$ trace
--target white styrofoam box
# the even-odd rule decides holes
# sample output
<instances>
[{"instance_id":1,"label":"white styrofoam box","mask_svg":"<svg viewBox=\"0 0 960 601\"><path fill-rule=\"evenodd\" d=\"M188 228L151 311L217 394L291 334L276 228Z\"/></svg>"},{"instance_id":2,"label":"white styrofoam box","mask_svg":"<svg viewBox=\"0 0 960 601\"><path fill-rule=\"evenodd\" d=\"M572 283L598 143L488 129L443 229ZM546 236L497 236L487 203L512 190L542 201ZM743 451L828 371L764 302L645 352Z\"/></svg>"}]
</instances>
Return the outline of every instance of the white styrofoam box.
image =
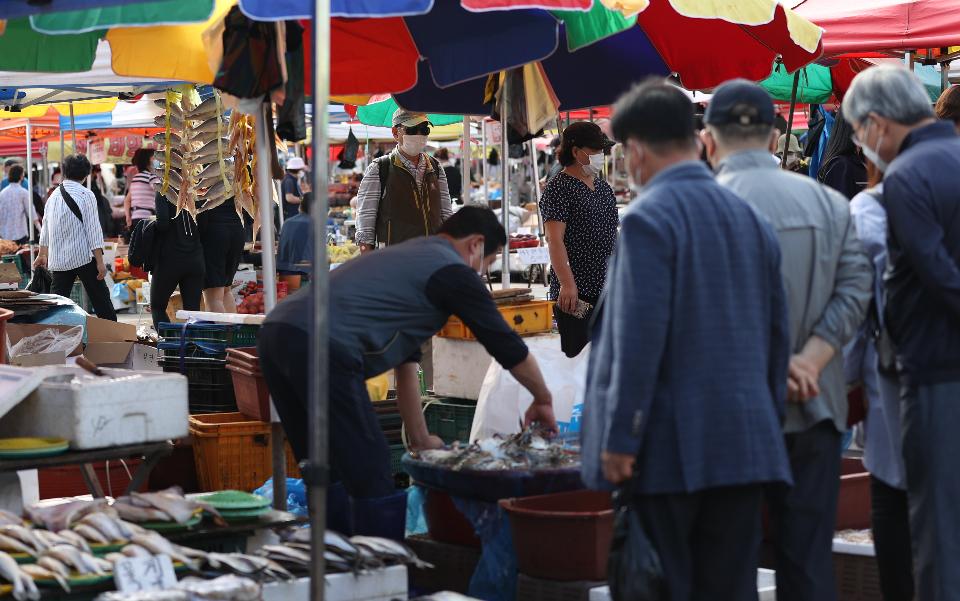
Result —
<instances>
[{"instance_id":1,"label":"white styrofoam box","mask_svg":"<svg viewBox=\"0 0 960 601\"><path fill-rule=\"evenodd\" d=\"M325 597L328 601L391 601L408 599L407 570L405 566L393 566L388 568L376 570L355 575L351 573L327 574L325 578L326 582ZM310 597L309 592L309 578L302 578L291 582L272 582L263 585L263 601L308 601Z\"/></svg>"},{"instance_id":2,"label":"white styrofoam box","mask_svg":"<svg viewBox=\"0 0 960 601\"><path fill-rule=\"evenodd\" d=\"M212 312L183 310L182 309L177 312L176 317L184 320L193 319L218 323L226 323L246 325L257 325L262 324L265 319L265 315L257 315L226 313L216 313Z\"/></svg>"},{"instance_id":3,"label":"white styrofoam box","mask_svg":"<svg viewBox=\"0 0 960 601\"><path fill-rule=\"evenodd\" d=\"M838 553L852 555L871 556L875 556L875 547L873 543L855 543L844 540L838 537L834 537L832 545L833 553Z\"/></svg>"},{"instance_id":4,"label":"white styrofoam box","mask_svg":"<svg viewBox=\"0 0 960 601\"><path fill-rule=\"evenodd\" d=\"M70 440L72 449L89 449L181 438L188 434L188 394L187 379L179 374L110 369L104 369L106 377L95 377L78 368L60 368L59 373L45 378L36 390L0 421L0 437L15 436L59 437Z\"/></svg>"},{"instance_id":5,"label":"white styrofoam box","mask_svg":"<svg viewBox=\"0 0 960 601\"><path fill-rule=\"evenodd\" d=\"M493 359L478 341L433 337L433 391L438 396L473 400L477 400L487 371Z\"/></svg>"},{"instance_id":6,"label":"white styrofoam box","mask_svg":"<svg viewBox=\"0 0 960 601\"><path fill-rule=\"evenodd\" d=\"M757 584L759 596L759 601L775 601L776 597L776 588L775 571L761 568L757 573ZM608 585L590 589L589 597L589 601L612 601Z\"/></svg>"}]
</instances>

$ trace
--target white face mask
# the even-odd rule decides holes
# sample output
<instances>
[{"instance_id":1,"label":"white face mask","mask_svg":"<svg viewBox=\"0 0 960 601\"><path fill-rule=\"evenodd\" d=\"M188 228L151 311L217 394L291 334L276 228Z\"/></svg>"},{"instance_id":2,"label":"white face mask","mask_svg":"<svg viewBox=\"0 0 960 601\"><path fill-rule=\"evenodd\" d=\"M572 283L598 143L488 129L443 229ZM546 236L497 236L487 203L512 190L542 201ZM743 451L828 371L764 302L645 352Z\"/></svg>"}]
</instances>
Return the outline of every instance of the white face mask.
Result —
<instances>
[{"instance_id":1,"label":"white face mask","mask_svg":"<svg viewBox=\"0 0 960 601\"><path fill-rule=\"evenodd\" d=\"M858 144L866 158L872 162L881 173L885 172L889 166L888 162L881 158L879 154L879 149L883 140L883 134L881 133L878 137L876 145L872 149ZM874 124L877 123L871 119Z\"/></svg>"},{"instance_id":2,"label":"white face mask","mask_svg":"<svg viewBox=\"0 0 960 601\"><path fill-rule=\"evenodd\" d=\"M602 172L605 162L603 152L588 156L589 163L581 166L586 175L592 177L596 177Z\"/></svg>"},{"instance_id":3,"label":"white face mask","mask_svg":"<svg viewBox=\"0 0 960 601\"><path fill-rule=\"evenodd\" d=\"M418 135L404 134L400 146L401 150L406 154L412 156L420 155L427 143L427 136L423 135Z\"/></svg>"}]
</instances>

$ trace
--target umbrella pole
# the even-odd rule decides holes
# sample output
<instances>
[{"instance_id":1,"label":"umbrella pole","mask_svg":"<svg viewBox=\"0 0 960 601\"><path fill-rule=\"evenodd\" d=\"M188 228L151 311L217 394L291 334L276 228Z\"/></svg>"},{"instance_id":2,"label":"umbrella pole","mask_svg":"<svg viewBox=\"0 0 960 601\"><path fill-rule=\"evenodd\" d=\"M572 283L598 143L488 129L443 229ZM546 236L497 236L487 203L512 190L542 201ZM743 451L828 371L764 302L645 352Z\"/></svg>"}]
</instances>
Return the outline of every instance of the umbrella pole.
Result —
<instances>
[{"instance_id":1,"label":"umbrella pole","mask_svg":"<svg viewBox=\"0 0 960 601\"><path fill-rule=\"evenodd\" d=\"M469 116L464 116L463 123L462 153L461 164L461 203L467 204L471 196L472 186L470 178L471 169L470 166L471 157L470 150L470 133L471 121Z\"/></svg>"},{"instance_id":2,"label":"umbrella pole","mask_svg":"<svg viewBox=\"0 0 960 601\"><path fill-rule=\"evenodd\" d=\"M538 223L538 236L541 246L545 246L545 234L542 213L540 206L541 194L540 181L540 177L536 152L536 145L534 140L529 140L530 154L532 159L533 179L534 196L537 209ZM548 285L546 265L542 271L544 285Z\"/></svg>"},{"instance_id":3,"label":"umbrella pole","mask_svg":"<svg viewBox=\"0 0 960 601\"><path fill-rule=\"evenodd\" d=\"M78 150L76 136L76 131L74 111L73 101L71 101L69 105L70 127L71 131L71 135L73 147L73 154L77 154Z\"/></svg>"},{"instance_id":4,"label":"umbrella pole","mask_svg":"<svg viewBox=\"0 0 960 601\"><path fill-rule=\"evenodd\" d=\"M500 159L502 172L501 205L502 222L508 242L510 234L509 219L510 215L509 211L510 183L508 128L508 119L510 104L510 72L506 70L502 90L501 100L502 104L500 116L501 130L501 155ZM510 289L510 275L509 242L502 251L502 262L501 269L502 289Z\"/></svg>"},{"instance_id":5,"label":"umbrella pole","mask_svg":"<svg viewBox=\"0 0 960 601\"><path fill-rule=\"evenodd\" d=\"M33 201L33 183L32 168L33 164L32 155L32 127L29 118L26 124L26 166L29 202L29 241L30 261L32 267L35 256L34 244L35 234L35 209Z\"/></svg>"},{"instance_id":6,"label":"umbrella pole","mask_svg":"<svg viewBox=\"0 0 960 601\"><path fill-rule=\"evenodd\" d=\"M797 95L800 77L800 70L798 69L795 74L791 94L791 100L787 126L787 130L785 139L784 150L781 160L781 168L786 170L786 160L788 152L795 112Z\"/></svg>"},{"instance_id":7,"label":"umbrella pole","mask_svg":"<svg viewBox=\"0 0 960 601\"><path fill-rule=\"evenodd\" d=\"M64 132L61 128L59 133L60 141L60 154L58 164L61 168L61 176L62 174L62 164L65 151Z\"/></svg>"},{"instance_id":8,"label":"umbrella pole","mask_svg":"<svg viewBox=\"0 0 960 601\"><path fill-rule=\"evenodd\" d=\"M482 176L483 206L489 207L489 203L487 173L487 163L488 159L487 154L486 123L485 118L481 118L481 139L482 149L481 172Z\"/></svg>"},{"instance_id":9,"label":"umbrella pole","mask_svg":"<svg viewBox=\"0 0 960 601\"><path fill-rule=\"evenodd\" d=\"M314 298L312 315L308 316L311 335L308 384L308 462L301 470L308 486L308 501L311 524L311 539L312 551L310 601L323 601L325 593L325 575L324 542L328 472L328 286L329 276L326 239L326 218L328 210L328 141L327 136L329 117L328 105L330 89L330 0L314 0L313 29L313 94L314 135L312 139L314 163L312 171L314 196L313 219L314 234L313 265L310 286Z\"/></svg>"}]
</instances>

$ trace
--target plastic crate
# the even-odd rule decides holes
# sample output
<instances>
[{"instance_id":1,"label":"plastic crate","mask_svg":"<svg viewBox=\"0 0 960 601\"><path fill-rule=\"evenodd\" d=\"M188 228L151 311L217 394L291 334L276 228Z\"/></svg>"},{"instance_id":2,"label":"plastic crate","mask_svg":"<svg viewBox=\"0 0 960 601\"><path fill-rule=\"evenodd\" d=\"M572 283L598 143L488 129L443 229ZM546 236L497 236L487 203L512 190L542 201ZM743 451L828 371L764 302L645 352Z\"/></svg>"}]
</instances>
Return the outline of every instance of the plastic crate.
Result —
<instances>
[{"instance_id":1,"label":"plastic crate","mask_svg":"<svg viewBox=\"0 0 960 601\"><path fill-rule=\"evenodd\" d=\"M200 488L205 491L234 490L252 491L261 486L272 474L270 423L252 420L239 412L193 415L189 418L189 431L193 440L194 454ZM300 478L299 470L290 448L287 444L287 477Z\"/></svg>"},{"instance_id":2,"label":"plastic crate","mask_svg":"<svg viewBox=\"0 0 960 601\"><path fill-rule=\"evenodd\" d=\"M476 410L476 403L464 400L449 400L435 399L426 402L423 407L423 411L427 427L431 434L439 436L445 443L450 444L455 441L469 442L469 437Z\"/></svg>"},{"instance_id":3,"label":"plastic crate","mask_svg":"<svg viewBox=\"0 0 960 601\"><path fill-rule=\"evenodd\" d=\"M610 493L591 491L578 491L521 498L502 499L499 503L509 517L520 572L532 577L560 581L601 581L606 579L608 555L612 539L614 515Z\"/></svg>"},{"instance_id":4,"label":"plastic crate","mask_svg":"<svg viewBox=\"0 0 960 601\"><path fill-rule=\"evenodd\" d=\"M260 364L258 352L256 345L251 347L231 347L226 350L227 359L228 363L254 372L260 371Z\"/></svg>"},{"instance_id":5,"label":"plastic crate","mask_svg":"<svg viewBox=\"0 0 960 601\"><path fill-rule=\"evenodd\" d=\"M233 364L229 364L225 367L231 375L238 411L254 419L265 421L270 421L270 398L269 391L263 376L259 371L255 372Z\"/></svg>"},{"instance_id":6,"label":"plastic crate","mask_svg":"<svg viewBox=\"0 0 960 601\"><path fill-rule=\"evenodd\" d=\"M159 363L164 372L180 373L186 376L188 380L189 409L191 413L237 412L237 404L231 374L226 368L226 361L210 359L161 357Z\"/></svg>"},{"instance_id":7,"label":"plastic crate","mask_svg":"<svg viewBox=\"0 0 960 601\"><path fill-rule=\"evenodd\" d=\"M260 326L258 325L225 324L202 322L193 323L159 323L158 334L168 342L179 342L185 337L187 341L201 344L225 348L244 347L256 347Z\"/></svg>"},{"instance_id":8,"label":"plastic crate","mask_svg":"<svg viewBox=\"0 0 960 601\"><path fill-rule=\"evenodd\" d=\"M191 358L217 359L222 360L226 360L226 346L219 343L209 343L205 342L201 343L190 341L183 342L179 341L165 341L158 343L158 348L161 352L161 357L168 358L179 359L180 357Z\"/></svg>"},{"instance_id":9,"label":"plastic crate","mask_svg":"<svg viewBox=\"0 0 960 601\"><path fill-rule=\"evenodd\" d=\"M501 314L514 331L520 334L533 334L549 332L553 329L553 301L528 301L522 303L505 305L501 305L497 307ZM475 336L459 318L452 315L437 335L442 337L460 339L475 340Z\"/></svg>"},{"instance_id":10,"label":"plastic crate","mask_svg":"<svg viewBox=\"0 0 960 601\"><path fill-rule=\"evenodd\" d=\"M255 350L260 329L260 325L255 325L243 324L241 325L236 325L233 332L233 337L230 347L253 347Z\"/></svg>"}]
</instances>

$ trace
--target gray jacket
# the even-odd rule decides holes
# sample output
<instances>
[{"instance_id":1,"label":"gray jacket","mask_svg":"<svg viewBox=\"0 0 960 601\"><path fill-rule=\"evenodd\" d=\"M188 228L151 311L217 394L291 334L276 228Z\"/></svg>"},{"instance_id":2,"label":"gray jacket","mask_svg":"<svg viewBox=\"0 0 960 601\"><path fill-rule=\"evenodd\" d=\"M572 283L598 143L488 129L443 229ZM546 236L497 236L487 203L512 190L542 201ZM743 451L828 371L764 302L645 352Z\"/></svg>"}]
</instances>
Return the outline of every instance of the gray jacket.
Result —
<instances>
[{"instance_id":1,"label":"gray jacket","mask_svg":"<svg viewBox=\"0 0 960 601\"><path fill-rule=\"evenodd\" d=\"M807 177L782 170L770 160L770 153L763 151L744 151L729 156L717 167L718 181L740 195L773 225L781 244L782 270L788 305L792 352L798 353L813 334L835 347L836 355L823 371L820 378L821 395L805 403L787 403L785 433L801 432L827 419L832 420L838 431L845 431L848 410L843 363L843 348L856 334L866 314L873 292L873 266L860 244L849 210L848 202L843 196Z\"/></svg>"}]
</instances>

